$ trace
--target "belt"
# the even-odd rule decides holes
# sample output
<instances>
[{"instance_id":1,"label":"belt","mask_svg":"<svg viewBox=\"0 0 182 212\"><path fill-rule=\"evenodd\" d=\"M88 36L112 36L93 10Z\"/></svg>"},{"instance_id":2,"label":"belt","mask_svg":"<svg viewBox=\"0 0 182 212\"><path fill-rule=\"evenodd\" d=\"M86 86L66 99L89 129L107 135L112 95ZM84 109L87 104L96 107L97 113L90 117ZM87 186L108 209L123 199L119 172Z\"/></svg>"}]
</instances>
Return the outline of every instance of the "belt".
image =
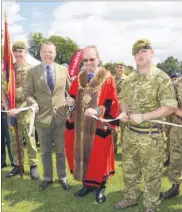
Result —
<instances>
[{"instance_id":1,"label":"belt","mask_svg":"<svg viewBox=\"0 0 182 212\"><path fill-rule=\"evenodd\" d=\"M139 134L160 134L162 129L162 126L158 125L159 126L144 127L137 127L132 125L128 125L128 127L130 130Z\"/></svg>"}]
</instances>

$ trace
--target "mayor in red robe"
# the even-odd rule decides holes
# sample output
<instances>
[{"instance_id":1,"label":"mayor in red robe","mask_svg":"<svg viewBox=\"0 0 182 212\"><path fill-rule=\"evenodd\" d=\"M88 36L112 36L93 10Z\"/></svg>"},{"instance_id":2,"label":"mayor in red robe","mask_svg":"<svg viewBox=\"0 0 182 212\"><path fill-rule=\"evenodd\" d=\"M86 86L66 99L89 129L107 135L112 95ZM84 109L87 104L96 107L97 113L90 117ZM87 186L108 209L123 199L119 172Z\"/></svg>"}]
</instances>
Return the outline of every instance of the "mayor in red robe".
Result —
<instances>
[{"instance_id":1,"label":"mayor in red robe","mask_svg":"<svg viewBox=\"0 0 182 212\"><path fill-rule=\"evenodd\" d=\"M97 50L95 46L89 46L84 49L83 54L84 69L79 74L72 84L69 92L70 96L75 99L75 107L69 120L67 119L65 137L65 149L69 167L75 179L83 182L83 188L79 191L75 193L75 197L82 197L95 190L96 192L96 202L101 203L107 199L104 194L108 178L115 173L114 158L114 150L112 136L112 131L119 128L119 121L117 120L107 123L102 122L91 117L92 114L105 119L115 119L119 114L119 107L115 82L110 72L104 68L98 66L100 61Z\"/></svg>"}]
</instances>

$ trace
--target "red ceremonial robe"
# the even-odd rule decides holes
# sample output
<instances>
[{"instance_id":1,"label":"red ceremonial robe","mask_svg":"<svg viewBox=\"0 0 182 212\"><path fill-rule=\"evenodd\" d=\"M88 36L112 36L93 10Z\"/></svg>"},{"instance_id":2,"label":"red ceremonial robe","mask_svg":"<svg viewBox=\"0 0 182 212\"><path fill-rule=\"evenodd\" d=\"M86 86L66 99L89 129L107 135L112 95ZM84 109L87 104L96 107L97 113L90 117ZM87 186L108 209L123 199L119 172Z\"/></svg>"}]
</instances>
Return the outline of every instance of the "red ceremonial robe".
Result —
<instances>
[{"instance_id":1,"label":"red ceremonial robe","mask_svg":"<svg viewBox=\"0 0 182 212\"><path fill-rule=\"evenodd\" d=\"M75 98L75 102L76 106L71 118L67 120L66 124L65 141L65 148L68 165L76 180L83 181L84 184L88 186L100 187L102 183L106 181L110 175L115 174L114 157L114 149L113 145L111 128L119 128L119 120L110 122L109 127L107 127L102 123L88 116L84 115L86 109L100 107L102 114L102 118L107 119L115 119L119 114L119 107L116 88L115 82L110 72L103 68L99 68L94 78L88 83L87 73L84 69L73 82L69 92L72 97Z\"/></svg>"}]
</instances>

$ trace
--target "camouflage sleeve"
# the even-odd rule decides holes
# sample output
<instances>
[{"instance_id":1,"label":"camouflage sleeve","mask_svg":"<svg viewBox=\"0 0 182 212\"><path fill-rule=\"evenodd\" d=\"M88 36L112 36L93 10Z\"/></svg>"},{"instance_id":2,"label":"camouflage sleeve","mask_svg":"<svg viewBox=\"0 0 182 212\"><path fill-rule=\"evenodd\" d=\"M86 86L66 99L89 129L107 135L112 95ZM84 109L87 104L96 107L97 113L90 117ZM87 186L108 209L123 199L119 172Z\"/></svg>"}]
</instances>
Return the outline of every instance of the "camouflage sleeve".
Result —
<instances>
[{"instance_id":1,"label":"camouflage sleeve","mask_svg":"<svg viewBox=\"0 0 182 212\"><path fill-rule=\"evenodd\" d=\"M181 77L177 79L175 86L176 96L178 103L179 108L182 108L182 77Z\"/></svg>"},{"instance_id":2,"label":"camouflage sleeve","mask_svg":"<svg viewBox=\"0 0 182 212\"><path fill-rule=\"evenodd\" d=\"M5 75L4 70L2 70L1 75L1 88L5 91L3 92L7 93L8 87L8 86L5 80L5 76L3 75Z\"/></svg>"},{"instance_id":3,"label":"camouflage sleeve","mask_svg":"<svg viewBox=\"0 0 182 212\"><path fill-rule=\"evenodd\" d=\"M126 81L128 80L124 80L122 84L121 85L121 90L119 94L119 104L123 104L126 103L126 95L127 85Z\"/></svg>"},{"instance_id":4,"label":"camouflage sleeve","mask_svg":"<svg viewBox=\"0 0 182 212\"><path fill-rule=\"evenodd\" d=\"M176 108L177 107L177 103L175 93L173 84L171 79L166 77L166 78L163 79L159 84L158 97L160 104L160 106L167 106Z\"/></svg>"},{"instance_id":5,"label":"camouflage sleeve","mask_svg":"<svg viewBox=\"0 0 182 212\"><path fill-rule=\"evenodd\" d=\"M27 65L27 69L24 73L23 77L21 78L22 82L22 87L16 89L16 96L19 91L19 94L24 101L21 105L20 108L23 108L28 106L28 104L26 100L26 88L27 80L28 72L31 67L28 63Z\"/></svg>"}]
</instances>

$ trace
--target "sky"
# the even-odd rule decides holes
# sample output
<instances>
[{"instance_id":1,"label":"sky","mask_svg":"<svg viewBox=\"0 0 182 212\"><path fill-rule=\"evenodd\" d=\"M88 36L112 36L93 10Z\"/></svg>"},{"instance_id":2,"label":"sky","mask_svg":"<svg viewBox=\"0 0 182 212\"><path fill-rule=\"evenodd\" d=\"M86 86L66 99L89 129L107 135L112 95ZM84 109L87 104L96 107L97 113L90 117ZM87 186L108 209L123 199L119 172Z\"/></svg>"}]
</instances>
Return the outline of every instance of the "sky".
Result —
<instances>
[{"instance_id":1,"label":"sky","mask_svg":"<svg viewBox=\"0 0 182 212\"><path fill-rule=\"evenodd\" d=\"M126 64L135 66L134 59L131 53L133 43L138 39L147 38L151 41L154 51L154 62L156 63L164 61L167 57L172 56L182 61L182 2L145 2L2 2L2 15L6 9L8 20L11 43L18 40L22 40L26 42L29 33L41 32L46 37L53 35L59 35L63 37L68 37L73 40L82 48L88 45L96 45L99 51L101 60L104 62L109 62L122 61ZM4 17L2 16L2 28L4 28Z\"/></svg>"}]
</instances>

